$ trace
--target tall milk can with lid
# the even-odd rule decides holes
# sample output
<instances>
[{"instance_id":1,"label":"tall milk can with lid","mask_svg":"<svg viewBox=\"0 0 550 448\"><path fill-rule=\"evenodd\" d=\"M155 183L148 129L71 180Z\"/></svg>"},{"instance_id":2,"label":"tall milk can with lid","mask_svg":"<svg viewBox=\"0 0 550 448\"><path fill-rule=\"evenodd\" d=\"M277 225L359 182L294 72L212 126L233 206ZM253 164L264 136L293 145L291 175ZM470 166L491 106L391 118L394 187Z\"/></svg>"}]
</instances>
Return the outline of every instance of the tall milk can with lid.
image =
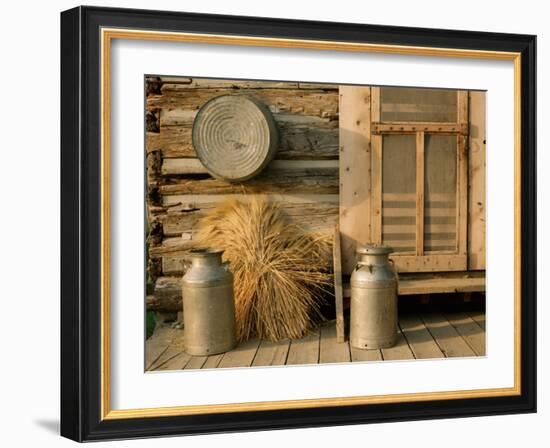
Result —
<instances>
[{"instance_id":1,"label":"tall milk can with lid","mask_svg":"<svg viewBox=\"0 0 550 448\"><path fill-rule=\"evenodd\" d=\"M350 344L355 348L364 349L373 349L386 348L395 345L397 337L397 276L388 258L393 249L382 246L365 246L357 248L358 262L351 276Z\"/></svg>"},{"instance_id":2,"label":"tall milk can with lid","mask_svg":"<svg viewBox=\"0 0 550 448\"><path fill-rule=\"evenodd\" d=\"M233 274L229 271L227 263L222 263L222 257L223 251L209 248L197 248L190 251L191 266L182 279L182 290L184 325L184 341L185 351L189 354L202 356L222 353L232 349L236 346L235 308L233 290Z\"/></svg>"}]
</instances>

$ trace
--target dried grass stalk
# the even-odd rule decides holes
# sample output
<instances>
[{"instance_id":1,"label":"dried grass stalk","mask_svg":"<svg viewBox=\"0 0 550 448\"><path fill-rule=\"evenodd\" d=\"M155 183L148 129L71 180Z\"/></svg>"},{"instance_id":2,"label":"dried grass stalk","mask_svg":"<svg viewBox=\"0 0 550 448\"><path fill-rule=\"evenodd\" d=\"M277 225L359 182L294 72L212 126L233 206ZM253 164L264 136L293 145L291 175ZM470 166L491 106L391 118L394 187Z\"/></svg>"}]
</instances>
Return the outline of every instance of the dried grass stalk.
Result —
<instances>
[{"instance_id":1,"label":"dried grass stalk","mask_svg":"<svg viewBox=\"0 0 550 448\"><path fill-rule=\"evenodd\" d=\"M331 263L331 240L326 236L306 234L301 228L291 222L287 215L276 205L263 196L254 196L245 201L230 199L220 204L200 221L196 240L200 245L224 248L224 259L228 260L234 276L237 334L238 339L242 341L254 336L275 341L287 338L302 338L320 318L319 306L326 293L331 293L329 267Z\"/></svg>"}]
</instances>

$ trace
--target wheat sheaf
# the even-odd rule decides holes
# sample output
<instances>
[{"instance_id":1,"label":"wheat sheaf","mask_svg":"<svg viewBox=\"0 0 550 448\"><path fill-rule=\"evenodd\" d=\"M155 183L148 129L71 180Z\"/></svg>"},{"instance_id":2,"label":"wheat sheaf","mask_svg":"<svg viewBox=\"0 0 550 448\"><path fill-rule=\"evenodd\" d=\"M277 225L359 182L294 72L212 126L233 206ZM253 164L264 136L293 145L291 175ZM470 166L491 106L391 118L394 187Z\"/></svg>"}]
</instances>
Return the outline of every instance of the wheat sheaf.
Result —
<instances>
[{"instance_id":1,"label":"wheat sheaf","mask_svg":"<svg viewBox=\"0 0 550 448\"><path fill-rule=\"evenodd\" d=\"M198 232L195 239L197 244L224 249L224 260L229 261L234 280L237 337L240 342L255 337L274 341L301 338L321 319L320 306L325 296L332 293L331 256L331 239L324 235L308 234L299 226L292 222L286 213L274 202L263 196L252 196L245 200L231 199L222 202L199 221Z\"/></svg>"}]
</instances>

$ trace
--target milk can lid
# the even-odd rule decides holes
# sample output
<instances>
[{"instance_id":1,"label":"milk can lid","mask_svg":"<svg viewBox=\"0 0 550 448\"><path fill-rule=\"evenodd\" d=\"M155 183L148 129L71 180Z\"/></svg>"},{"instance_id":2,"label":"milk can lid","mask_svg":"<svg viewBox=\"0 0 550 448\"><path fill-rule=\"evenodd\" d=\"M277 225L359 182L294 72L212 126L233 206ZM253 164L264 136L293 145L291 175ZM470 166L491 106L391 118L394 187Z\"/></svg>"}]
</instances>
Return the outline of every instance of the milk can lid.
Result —
<instances>
[{"instance_id":1,"label":"milk can lid","mask_svg":"<svg viewBox=\"0 0 550 448\"><path fill-rule=\"evenodd\" d=\"M374 255L382 255L389 254L393 252L393 248L387 246L371 245L366 245L362 246L358 246L355 251L359 254Z\"/></svg>"}]
</instances>

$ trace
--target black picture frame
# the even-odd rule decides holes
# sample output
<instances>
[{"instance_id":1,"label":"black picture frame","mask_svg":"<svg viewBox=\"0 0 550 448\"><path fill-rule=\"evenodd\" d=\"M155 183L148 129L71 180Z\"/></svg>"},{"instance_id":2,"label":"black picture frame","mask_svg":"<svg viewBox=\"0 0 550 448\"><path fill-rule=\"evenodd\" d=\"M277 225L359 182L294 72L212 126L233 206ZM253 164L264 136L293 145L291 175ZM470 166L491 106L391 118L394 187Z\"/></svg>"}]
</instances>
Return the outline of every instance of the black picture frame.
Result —
<instances>
[{"instance_id":1,"label":"black picture frame","mask_svg":"<svg viewBox=\"0 0 550 448\"><path fill-rule=\"evenodd\" d=\"M90 7L78 7L61 13L61 422L61 435L79 441L306 427L536 412L536 66L536 36L525 35L323 22ZM384 44L424 47L453 48L521 53L521 362L521 395L511 396L314 408L101 420L101 264L100 241L101 228L100 77L100 31L102 27L311 40Z\"/></svg>"}]
</instances>

